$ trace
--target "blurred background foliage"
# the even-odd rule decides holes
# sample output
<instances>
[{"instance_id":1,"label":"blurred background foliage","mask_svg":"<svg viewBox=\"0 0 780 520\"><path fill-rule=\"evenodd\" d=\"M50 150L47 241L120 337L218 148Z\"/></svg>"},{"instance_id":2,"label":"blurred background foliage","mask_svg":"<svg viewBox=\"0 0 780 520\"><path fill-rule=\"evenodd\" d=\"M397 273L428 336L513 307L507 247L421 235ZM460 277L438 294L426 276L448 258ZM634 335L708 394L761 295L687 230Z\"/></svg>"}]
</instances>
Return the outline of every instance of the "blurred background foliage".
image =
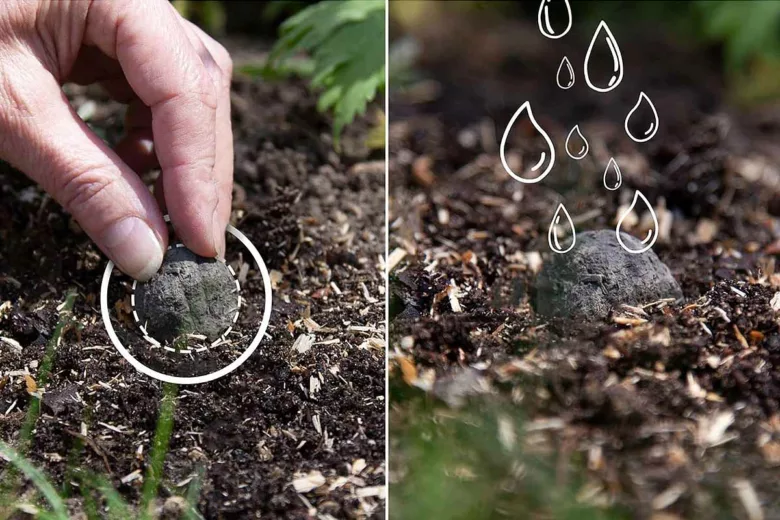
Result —
<instances>
[{"instance_id":1,"label":"blurred background foliage","mask_svg":"<svg viewBox=\"0 0 780 520\"><path fill-rule=\"evenodd\" d=\"M404 475L398 482L391 481L390 519L414 519L421 518L461 520L495 519L620 520L631 518L623 508L610 503L608 497L598 495L584 477L585 462L579 454L560 452L557 456L534 442L526 434L527 423L519 410L508 401L496 396L469 401L459 410L450 409L415 390L400 384L391 384L390 437L392 441L390 453L391 480L394 475Z\"/></svg>"},{"instance_id":2,"label":"blurred background foliage","mask_svg":"<svg viewBox=\"0 0 780 520\"><path fill-rule=\"evenodd\" d=\"M654 28L683 45L703 47L718 53L722 59L722 71L733 101L740 104L753 104L780 98L780 0L664 0L621 2L608 0L590 1L571 0L574 15L589 22L584 26L592 27L599 20L609 20L610 25L627 31L633 28ZM403 30L412 28L418 23L431 23L439 9L455 9L505 17L523 18L535 21L539 6L539 0L524 0L516 2L494 2L482 0L467 0L440 3L403 0L390 2L391 22ZM411 73L391 64L391 82ZM393 54L399 51L391 47L391 63Z\"/></svg>"},{"instance_id":3,"label":"blurred background foliage","mask_svg":"<svg viewBox=\"0 0 780 520\"><path fill-rule=\"evenodd\" d=\"M318 110L333 114L334 143L338 148L340 135L344 127L366 111L367 105L378 97L385 88L385 0L326 0L319 2L284 0L269 2L205 0L173 0L173 5L184 16L218 38L227 35L243 34L275 42L270 54L264 62L242 64L237 67L237 73L274 81L293 76L306 78L319 94ZM384 115L380 110L367 144L372 148L384 148Z\"/></svg>"},{"instance_id":4,"label":"blurred background foliage","mask_svg":"<svg viewBox=\"0 0 780 520\"><path fill-rule=\"evenodd\" d=\"M312 87L320 91L318 107L321 112L332 110L334 114L334 135L338 145L338 138L344 126L365 112L367 104L385 87L385 0L343 0L339 1L325 1L307 7L284 21L280 28L280 36L271 53L267 66L271 70L275 70L304 53L311 62L310 73Z\"/></svg>"}]
</instances>

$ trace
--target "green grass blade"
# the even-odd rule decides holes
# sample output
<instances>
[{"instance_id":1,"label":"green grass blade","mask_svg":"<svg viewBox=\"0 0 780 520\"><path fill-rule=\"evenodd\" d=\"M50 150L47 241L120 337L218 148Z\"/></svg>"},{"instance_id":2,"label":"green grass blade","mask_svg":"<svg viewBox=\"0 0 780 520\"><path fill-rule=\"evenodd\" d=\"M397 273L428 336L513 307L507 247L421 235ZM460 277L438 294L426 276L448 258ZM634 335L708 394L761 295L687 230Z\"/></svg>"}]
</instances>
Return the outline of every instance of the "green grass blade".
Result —
<instances>
[{"instance_id":1,"label":"green grass blade","mask_svg":"<svg viewBox=\"0 0 780 520\"><path fill-rule=\"evenodd\" d=\"M162 477L164 461L168 451L170 437L173 429L176 398L178 391L178 385L166 383L163 386L163 397L161 402L160 411L150 456L150 461L147 471L142 492L141 509L142 518L151 518L150 505L157 495L160 482Z\"/></svg>"},{"instance_id":2,"label":"green grass blade","mask_svg":"<svg viewBox=\"0 0 780 520\"><path fill-rule=\"evenodd\" d=\"M109 509L108 519L122 520L132 518L136 515L132 514L129 506L119 494L109 481L104 477L95 475L93 478L93 485L102 495L105 499Z\"/></svg>"},{"instance_id":3,"label":"green grass blade","mask_svg":"<svg viewBox=\"0 0 780 520\"><path fill-rule=\"evenodd\" d=\"M53 518L60 520L68 520L67 508L63 500L58 494L56 490L48 481L42 472L28 461L18 452L0 439L0 455L6 458L28 478L44 496L51 507L53 511Z\"/></svg>"},{"instance_id":4,"label":"green grass blade","mask_svg":"<svg viewBox=\"0 0 780 520\"><path fill-rule=\"evenodd\" d=\"M36 383L39 388L43 388L47 384L55 356L57 347L60 341L64 328L71 320L71 312L77 295L76 291L72 290L67 293L64 303L59 312L59 320L51 337L47 344L44 356L42 360L37 374ZM32 433L40 413L40 399L37 397L33 397L20 433L20 441L19 450L21 454L26 454L32 441Z\"/></svg>"},{"instance_id":5,"label":"green grass blade","mask_svg":"<svg viewBox=\"0 0 780 520\"><path fill-rule=\"evenodd\" d=\"M46 349L37 374L36 384L40 388L44 387L48 380L56 354L56 350L62 336L64 328L71 320L71 314L77 294L76 290L70 290L67 294L59 312L59 318L51 337L46 345ZM20 431L19 442L17 449L20 456L25 457L33 440L33 434L37 420L40 415L40 399L32 396L26 416ZM0 485L0 505L7 505L7 501L16 494L19 484L19 474L15 465L6 474Z\"/></svg>"},{"instance_id":6,"label":"green grass blade","mask_svg":"<svg viewBox=\"0 0 780 520\"><path fill-rule=\"evenodd\" d=\"M184 515L184 520L202 520L202 515L198 512L197 508L203 483L203 479L205 472L205 468L203 465L199 465L196 470L196 475L190 483L186 493L187 509Z\"/></svg>"},{"instance_id":7,"label":"green grass blade","mask_svg":"<svg viewBox=\"0 0 780 520\"><path fill-rule=\"evenodd\" d=\"M96 502L91 492L90 488L82 483L79 487L83 500L83 508L88 520L102 520L98 512L98 507Z\"/></svg>"}]
</instances>

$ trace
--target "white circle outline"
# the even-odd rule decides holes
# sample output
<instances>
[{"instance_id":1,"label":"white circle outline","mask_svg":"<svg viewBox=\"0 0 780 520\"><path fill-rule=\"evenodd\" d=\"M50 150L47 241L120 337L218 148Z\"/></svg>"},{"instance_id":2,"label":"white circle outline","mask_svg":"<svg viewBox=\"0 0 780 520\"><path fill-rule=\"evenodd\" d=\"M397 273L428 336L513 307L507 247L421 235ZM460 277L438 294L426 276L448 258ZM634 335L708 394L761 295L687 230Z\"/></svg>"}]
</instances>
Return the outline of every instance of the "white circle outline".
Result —
<instances>
[{"instance_id":1,"label":"white circle outline","mask_svg":"<svg viewBox=\"0 0 780 520\"><path fill-rule=\"evenodd\" d=\"M229 224L225 229L240 241L249 251L255 260L262 276L265 295L264 312L259 330L249 346L240 357L227 366L215 372L201 376L189 377L172 376L158 372L148 367L135 358L121 343L111 323L107 305L109 281L114 267L113 261L109 260L102 279L100 296L101 314L105 327L112 342L122 356L135 368L142 373L157 380L173 384L188 385L211 382L232 372L245 362L254 352L262 339L269 324L272 305L272 295L270 277L266 266L259 252L245 235Z\"/></svg>"}]
</instances>

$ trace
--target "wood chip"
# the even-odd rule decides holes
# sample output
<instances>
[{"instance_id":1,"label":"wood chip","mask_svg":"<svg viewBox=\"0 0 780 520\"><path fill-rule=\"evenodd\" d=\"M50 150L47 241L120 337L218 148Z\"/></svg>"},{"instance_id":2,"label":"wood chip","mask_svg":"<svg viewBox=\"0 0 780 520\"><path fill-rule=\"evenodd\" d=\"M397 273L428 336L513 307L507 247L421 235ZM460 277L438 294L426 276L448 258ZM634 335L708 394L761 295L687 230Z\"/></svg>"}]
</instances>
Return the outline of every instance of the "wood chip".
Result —
<instances>
[{"instance_id":1,"label":"wood chip","mask_svg":"<svg viewBox=\"0 0 780 520\"><path fill-rule=\"evenodd\" d=\"M773 296L770 302L771 307L775 312L780 311L780 292L776 292Z\"/></svg>"},{"instance_id":2,"label":"wood chip","mask_svg":"<svg viewBox=\"0 0 780 520\"><path fill-rule=\"evenodd\" d=\"M697 223L694 233L694 237L693 244L708 244L712 242L719 232L719 224L711 219L703 218Z\"/></svg>"},{"instance_id":3,"label":"wood chip","mask_svg":"<svg viewBox=\"0 0 780 520\"><path fill-rule=\"evenodd\" d=\"M750 520L764 520L764 515L756 492L751 483L745 479L736 479L732 484L747 514L747 518Z\"/></svg>"},{"instance_id":4,"label":"wood chip","mask_svg":"<svg viewBox=\"0 0 780 520\"><path fill-rule=\"evenodd\" d=\"M687 486L683 483L675 483L658 495L652 500L652 507L656 510L663 510L675 503L685 492L687 490Z\"/></svg>"},{"instance_id":5,"label":"wood chip","mask_svg":"<svg viewBox=\"0 0 780 520\"><path fill-rule=\"evenodd\" d=\"M764 458L767 463L771 466L780 466L780 441L770 441L761 446L761 451Z\"/></svg>"},{"instance_id":6,"label":"wood chip","mask_svg":"<svg viewBox=\"0 0 780 520\"><path fill-rule=\"evenodd\" d=\"M407 251L402 248L397 248L392 251L388 257L387 264L387 272L391 272L403 259L407 255Z\"/></svg>"},{"instance_id":7,"label":"wood chip","mask_svg":"<svg viewBox=\"0 0 780 520\"><path fill-rule=\"evenodd\" d=\"M635 326L643 324L649 321L643 318L639 318L624 316L616 316L611 320L617 324L631 326Z\"/></svg>"},{"instance_id":8,"label":"wood chip","mask_svg":"<svg viewBox=\"0 0 780 520\"><path fill-rule=\"evenodd\" d=\"M279 285L283 279L283 275L280 271L276 270L271 270L269 273L270 282L271 282L272 289L278 289Z\"/></svg>"},{"instance_id":9,"label":"wood chip","mask_svg":"<svg viewBox=\"0 0 780 520\"><path fill-rule=\"evenodd\" d=\"M1 337L0 335L0 342L5 344L9 346L13 349L18 352L22 352L23 348L21 344L17 341L11 338L5 337Z\"/></svg>"},{"instance_id":10,"label":"wood chip","mask_svg":"<svg viewBox=\"0 0 780 520\"><path fill-rule=\"evenodd\" d=\"M6 301L1 304L0 305L0 320L2 320L10 311L12 307L12 305L10 301Z\"/></svg>"},{"instance_id":11,"label":"wood chip","mask_svg":"<svg viewBox=\"0 0 780 520\"><path fill-rule=\"evenodd\" d=\"M314 398L321 388L321 382L319 378L313 375L310 377L309 388L309 397Z\"/></svg>"},{"instance_id":12,"label":"wood chip","mask_svg":"<svg viewBox=\"0 0 780 520\"><path fill-rule=\"evenodd\" d=\"M449 301L452 311L456 313L461 313L463 310L461 306L458 298L459 294L459 290L454 280L451 279L448 292Z\"/></svg>"},{"instance_id":13,"label":"wood chip","mask_svg":"<svg viewBox=\"0 0 780 520\"><path fill-rule=\"evenodd\" d=\"M383 499L386 497L387 491L385 486L371 486L357 489L356 494L359 498L373 497L377 497Z\"/></svg>"},{"instance_id":14,"label":"wood chip","mask_svg":"<svg viewBox=\"0 0 780 520\"><path fill-rule=\"evenodd\" d=\"M350 471L352 475L358 475L363 472L367 465L365 459L360 458L355 460L351 465L351 469Z\"/></svg>"},{"instance_id":15,"label":"wood chip","mask_svg":"<svg viewBox=\"0 0 780 520\"><path fill-rule=\"evenodd\" d=\"M746 297L747 295L746 293L736 288L737 287L729 286L730 290L741 297Z\"/></svg>"},{"instance_id":16,"label":"wood chip","mask_svg":"<svg viewBox=\"0 0 780 520\"><path fill-rule=\"evenodd\" d=\"M736 325L733 325L733 330L736 337L738 341L743 348L748 349L749 345L743 334L741 332Z\"/></svg>"},{"instance_id":17,"label":"wood chip","mask_svg":"<svg viewBox=\"0 0 780 520\"><path fill-rule=\"evenodd\" d=\"M725 436L727 429L733 424L735 417L731 410L720 412L708 417L703 417L698 420L697 442L704 447L710 447L722 444L730 439Z\"/></svg>"},{"instance_id":18,"label":"wood chip","mask_svg":"<svg viewBox=\"0 0 780 520\"><path fill-rule=\"evenodd\" d=\"M418 183L424 187L430 187L436 180L434 175L431 169L433 164L432 159L428 156L423 155L415 159L412 165L412 176Z\"/></svg>"},{"instance_id":19,"label":"wood chip","mask_svg":"<svg viewBox=\"0 0 780 520\"><path fill-rule=\"evenodd\" d=\"M688 390L691 396L696 399L701 398L706 398L707 393L698 383L694 375L689 371L687 375L687 380Z\"/></svg>"},{"instance_id":20,"label":"wood chip","mask_svg":"<svg viewBox=\"0 0 780 520\"><path fill-rule=\"evenodd\" d=\"M314 343L315 339L314 335L302 334L295 341L292 346L292 349L300 354L302 354L310 350Z\"/></svg>"},{"instance_id":21,"label":"wood chip","mask_svg":"<svg viewBox=\"0 0 780 520\"><path fill-rule=\"evenodd\" d=\"M36 381L29 374L25 374L24 376L26 387L28 394L34 394L38 391L38 387Z\"/></svg>"},{"instance_id":22,"label":"wood chip","mask_svg":"<svg viewBox=\"0 0 780 520\"><path fill-rule=\"evenodd\" d=\"M307 493L325 484L326 480L322 473L316 470L314 470L306 474L304 474L294 479L291 484L297 493Z\"/></svg>"},{"instance_id":23,"label":"wood chip","mask_svg":"<svg viewBox=\"0 0 780 520\"><path fill-rule=\"evenodd\" d=\"M399 367L401 371L402 375L402 379L410 386L414 384L417 379L418 375L416 366L410 358L403 356L399 356L395 358L395 360Z\"/></svg>"},{"instance_id":24,"label":"wood chip","mask_svg":"<svg viewBox=\"0 0 780 520\"><path fill-rule=\"evenodd\" d=\"M134 471L120 479L121 483L123 484L127 484L136 480L144 478L142 476L142 472L140 469Z\"/></svg>"}]
</instances>

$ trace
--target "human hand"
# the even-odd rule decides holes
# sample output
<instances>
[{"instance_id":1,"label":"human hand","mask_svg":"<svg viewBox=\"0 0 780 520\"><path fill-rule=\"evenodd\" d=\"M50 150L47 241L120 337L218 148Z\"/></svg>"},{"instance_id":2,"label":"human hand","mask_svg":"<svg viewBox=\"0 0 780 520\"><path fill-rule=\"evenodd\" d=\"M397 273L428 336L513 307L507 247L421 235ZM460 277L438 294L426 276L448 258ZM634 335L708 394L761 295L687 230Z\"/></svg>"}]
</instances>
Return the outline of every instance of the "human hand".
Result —
<instances>
[{"instance_id":1,"label":"human hand","mask_svg":"<svg viewBox=\"0 0 780 520\"><path fill-rule=\"evenodd\" d=\"M176 233L188 248L204 257L224 256L225 234L231 207L233 156L229 90L233 64L222 46L184 18L165 0L115 0L111 1L5 0L0 7L0 156L37 182L75 218L96 244L126 274L144 282L160 268L168 238L162 211L168 211ZM67 81L83 84L101 83L115 100L129 104L126 119L126 135L113 151L76 115L60 88ZM137 174L159 166L163 172L155 188L157 202Z\"/></svg>"}]
</instances>

